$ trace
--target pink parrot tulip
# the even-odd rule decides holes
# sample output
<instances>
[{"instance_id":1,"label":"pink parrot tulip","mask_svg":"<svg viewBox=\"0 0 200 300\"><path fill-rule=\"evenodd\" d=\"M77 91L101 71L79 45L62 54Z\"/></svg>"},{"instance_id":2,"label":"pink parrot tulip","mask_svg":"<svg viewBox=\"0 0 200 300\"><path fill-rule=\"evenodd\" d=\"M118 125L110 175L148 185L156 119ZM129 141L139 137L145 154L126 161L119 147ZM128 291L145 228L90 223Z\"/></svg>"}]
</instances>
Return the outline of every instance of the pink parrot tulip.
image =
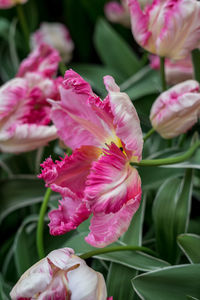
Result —
<instances>
[{"instance_id":1,"label":"pink parrot tulip","mask_svg":"<svg viewBox=\"0 0 200 300\"><path fill-rule=\"evenodd\" d=\"M141 160L143 140L139 119L136 111L127 94L122 93L112 77L104 76L104 82L109 95L103 101L94 94L90 86L83 78L70 69L66 74L60 91L61 95L61 101L51 101L52 107L52 119L58 131L58 134L65 144L73 149L72 155L54 163L50 157L42 164L43 170L39 177L44 179L48 187L62 195L59 208L50 212L50 232L54 235L63 234L68 231L74 229L92 214L90 232L86 239L88 243L96 247L103 247L115 241L128 229L131 219L139 206L141 195L141 181L136 169L129 165L131 161L137 162Z\"/></svg>"},{"instance_id":2,"label":"pink parrot tulip","mask_svg":"<svg viewBox=\"0 0 200 300\"><path fill-rule=\"evenodd\" d=\"M23 4L27 2L29 0L0 0L0 9L7 9L12 7L18 4Z\"/></svg>"},{"instance_id":3,"label":"pink parrot tulip","mask_svg":"<svg viewBox=\"0 0 200 300\"><path fill-rule=\"evenodd\" d=\"M189 80L178 84L166 91L161 94L154 103L151 110L150 117L152 125L159 134L164 138L172 138L184 133L192 127L197 121L200 115L200 90L199 83L193 80Z\"/></svg>"},{"instance_id":4,"label":"pink parrot tulip","mask_svg":"<svg viewBox=\"0 0 200 300\"><path fill-rule=\"evenodd\" d=\"M136 0L128 0L129 2L132 30L133 35L138 44L147 50L152 53L160 56L178 60L179 59L184 59L191 51L199 46L200 40L200 2L196 0L154 0L151 5L147 5L143 11L142 10L138 1Z\"/></svg>"}]
</instances>

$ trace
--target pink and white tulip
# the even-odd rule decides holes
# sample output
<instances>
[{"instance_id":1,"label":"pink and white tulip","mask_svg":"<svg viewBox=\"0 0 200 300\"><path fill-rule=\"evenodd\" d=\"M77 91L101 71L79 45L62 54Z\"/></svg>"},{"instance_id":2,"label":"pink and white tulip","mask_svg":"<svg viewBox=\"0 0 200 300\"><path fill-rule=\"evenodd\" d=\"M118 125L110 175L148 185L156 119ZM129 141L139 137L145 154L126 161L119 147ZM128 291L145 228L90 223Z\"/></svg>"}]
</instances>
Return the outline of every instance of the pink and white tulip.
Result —
<instances>
[{"instance_id":1,"label":"pink and white tulip","mask_svg":"<svg viewBox=\"0 0 200 300\"><path fill-rule=\"evenodd\" d=\"M29 0L0 0L0 9L7 9L12 7L18 4L23 4L27 2Z\"/></svg>"},{"instance_id":2,"label":"pink and white tulip","mask_svg":"<svg viewBox=\"0 0 200 300\"><path fill-rule=\"evenodd\" d=\"M132 29L133 36L138 43L140 45L151 53L156 54L162 57L167 57L176 60L185 58L191 51L199 46L200 38L200 2L196 0L154 0L152 4L145 7L143 12L138 1L136 0L129 0Z\"/></svg>"},{"instance_id":3,"label":"pink and white tulip","mask_svg":"<svg viewBox=\"0 0 200 300\"><path fill-rule=\"evenodd\" d=\"M75 300L106 300L107 294L105 282L102 274L95 271L86 265L85 261L75 255L73 249L69 248L64 248L55 250L50 253L43 259L38 262L25 272L13 288L10 294L11 300L19 300L23 299L30 300L36 299L41 300L45 300L49 299L54 300L64 300L68 299Z\"/></svg>"},{"instance_id":4,"label":"pink and white tulip","mask_svg":"<svg viewBox=\"0 0 200 300\"><path fill-rule=\"evenodd\" d=\"M190 56L185 57L187 58L181 60L175 61L169 59L165 59L165 70L166 80L169 85L173 85L184 81L189 79L193 79L194 75L193 74L193 67L192 60ZM150 66L154 69L159 70L160 68L160 60L158 56L152 55L150 57Z\"/></svg>"},{"instance_id":5,"label":"pink and white tulip","mask_svg":"<svg viewBox=\"0 0 200 300\"><path fill-rule=\"evenodd\" d=\"M51 92L52 85L48 78L45 83L43 83L47 90L43 93L39 86L31 89L27 80L23 78L16 78L9 81L0 88L0 150L4 152L18 153L32 150L44 145L57 137L55 126L47 126L50 122L50 116L49 118L50 109L48 104L45 99L48 95L48 89L49 91L49 97L56 94Z\"/></svg>"},{"instance_id":6,"label":"pink and white tulip","mask_svg":"<svg viewBox=\"0 0 200 300\"><path fill-rule=\"evenodd\" d=\"M151 110L150 117L152 125L157 132L164 138L166 139L175 137L187 131L197 122L200 115L200 88L199 83L193 80L189 80L179 84L164 92L160 95L154 103Z\"/></svg>"},{"instance_id":7,"label":"pink and white tulip","mask_svg":"<svg viewBox=\"0 0 200 300\"><path fill-rule=\"evenodd\" d=\"M50 23L44 22L37 31L32 34L31 39L31 43L33 48L35 48L39 46L44 43L49 45L56 49L59 53L63 61L63 62L67 63L71 60L72 54L74 48L74 44L71 38L69 31L66 26L60 23Z\"/></svg>"},{"instance_id":8,"label":"pink and white tulip","mask_svg":"<svg viewBox=\"0 0 200 300\"><path fill-rule=\"evenodd\" d=\"M61 59L59 54L57 50L46 44L41 44L32 51L27 58L24 59L20 65L17 75L19 77L23 77L29 72L36 72L44 76L45 77L51 77L57 73L58 65Z\"/></svg>"},{"instance_id":9,"label":"pink and white tulip","mask_svg":"<svg viewBox=\"0 0 200 300\"><path fill-rule=\"evenodd\" d=\"M128 1L126 0L121 0L121 5L119 2L113 1L107 3L104 8L104 11L107 18L110 22L117 23L124 25L126 27L130 27L130 15L128 5Z\"/></svg>"},{"instance_id":10,"label":"pink and white tulip","mask_svg":"<svg viewBox=\"0 0 200 300\"><path fill-rule=\"evenodd\" d=\"M83 78L71 70L66 72L62 87L60 89L61 101L51 101L52 107L52 119L58 130L58 134L65 144L73 149L72 155L54 163L50 157L42 164L43 170L39 177L44 179L47 186L63 196L58 209L50 212L50 233L54 235L62 234L75 228L92 214L90 233L86 238L87 242L96 247L103 247L115 241L128 229L131 219L139 206L141 195L141 181L136 169L130 166L130 161L140 161L143 147L143 139L139 119L136 111L127 94L122 93L112 77L105 76L104 81L108 94L104 101L94 94L90 86Z\"/></svg>"}]
</instances>

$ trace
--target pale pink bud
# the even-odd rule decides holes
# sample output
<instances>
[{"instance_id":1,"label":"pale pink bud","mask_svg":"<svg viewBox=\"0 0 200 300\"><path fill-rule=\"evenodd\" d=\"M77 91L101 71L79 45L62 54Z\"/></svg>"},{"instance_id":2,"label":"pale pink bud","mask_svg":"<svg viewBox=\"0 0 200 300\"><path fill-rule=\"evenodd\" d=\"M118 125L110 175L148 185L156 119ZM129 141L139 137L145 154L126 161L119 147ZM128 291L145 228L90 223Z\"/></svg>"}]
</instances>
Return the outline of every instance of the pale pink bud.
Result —
<instances>
[{"instance_id":1,"label":"pale pink bud","mask_svg":"<svg viewBox=\"0 0 200 300\"><path fill-rule=\"evenodd\" d=\"M38 262L25 272L13 288L10 294L12 300L28 299L31 300L36 299L41 300L45 300L49 299L54 300L64 300L68 299L75 300L106 300L107 295L105 283L103 276L86 265L85 261L74 255L73 249L69 248L62 248L51 252L48 256Z\"/></svg>"},{"instance_id":2,"label":"pale pink bud","mask_svg":"<svg viewBox=\"0 0 200 300\"><path fill-rule=\"evenodd\" d=\"M176 61L174 61L170 59L166 59L165 62L165 70L166 80L169 85L173 85L184 81L189 79L193 79L193 66L191 56L189 55L184 59ZM152 55L150 57L150 66L154 69L159 69L160 67L160 60L158 56Z\"/></svg>"},{"instance_id":3,"label":"pale pink bud","mask_svg":"<svg viewBox=\"0 0 200 300\"><path fill-rule=\"evenodd\" d=\"M29 0L0 0L0 9L7 9L12 7L18 4L23 4L27 2Z\"/></svg>"},{"instance_id":4,"label":"pale pink bud","mask_svg":"<svg viewBox=\"0 0 200 300\"><path fill-rule=\"evenodd\" d=\"M189 80L176 85L170 89L162 93L157 99L154 103L151 110L150 117L152 125L157 132L164 138L172 138L184 133L192 127L197 121L200 115L200 90L199 83L193 80Z\"/></svg>"},{"instance_id":5,"label":"pale pink bud","mask_svg":"<svg viewBox=\"0 0 200 300\"><path fill-rule=\"evenodd\" d=\"M130 27L130 17L128 5L128 1L126 0L121 0L121 5L119 2L113 1L107 3L104 8L105 14L107 18L110 22L117 23L124 25L126 27Z\"/></svg>"},{"instance_id":6,"label":"pale pink bud","mask_svg":"<svg viewBox=\"0 0 200 300\"><path fill-rule=\"evenodd\" d=\"M71 38L69 31L66 26L60 23L50 23L44 22L37 31L32 34L31 39L31 44L33 48L35 48L40 45L44 43L49 45L56 49L59 53L65 63L67 63L71 60L72 54L72 52L74 48L74 44Z\"/></svg>"},{"instance_id":7,"label":"pale pink bud","mask_svg":"<svg viewBox=\"0 0 200 300\"><path fill-rule=\"evenodd\" d=\"M200 40L200 3L196 0L154 0L151 5L147 5L143 11L142 10L138 1L136 0L129 0L131 18L132 32L135 39L138 43L140 45L151 53L164 57L168 57L174 59L183 59L188 55L190 51L198 47Z\"/></svg>"}]
</instances>

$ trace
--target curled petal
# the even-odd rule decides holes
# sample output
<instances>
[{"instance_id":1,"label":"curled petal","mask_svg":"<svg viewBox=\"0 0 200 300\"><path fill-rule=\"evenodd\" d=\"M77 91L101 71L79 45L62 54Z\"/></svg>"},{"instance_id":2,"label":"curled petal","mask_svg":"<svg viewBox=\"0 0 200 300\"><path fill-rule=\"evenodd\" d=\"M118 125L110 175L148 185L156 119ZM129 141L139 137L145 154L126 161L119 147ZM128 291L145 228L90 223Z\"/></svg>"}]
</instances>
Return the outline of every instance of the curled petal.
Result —
<instances>
[{"instance_id":1,"label":"curled petal","mask_svg":"<svg viewBox=\"0 0 200 300\"><path fill-rule=\"evenodd\" d=\"M90 174L87 179L85 193L85 199L94 214L99 212L108 214L112 212L116 212L120 210L122 206L126 203L131 199L136 199L141 192L141 181L136 169L132 168L129 164L127 156L113 143L108 150L104 150L104 155L98 161L93 163Z\"/></svg>"},{"instance_id":2,"label":"curled petal","mask_svg":"<svg viewBox=\"0 0 200 300\"><path fill-rule=\"evenodd\" d=\"M90 212L87 208L85 203L82 202L82 199L79 199L76 195L71 193L71 197L64 197L60 202L58 209L54 210L52 210L49 214L50 224L49 222L50 232L53 235L59 235L75 229L84 221L89 217L90 213Z\"/></svg>"},{"instance_id":3,"label":"curled petal","mask_svg":"<svg viewBox=\"0 0 200 300\"><path fill-rule=\"evenodd\" d=\"M119 3L115 1L112 1L107 3L104 8L105 14L108 20L114 23L118 23L128 27L130 26L130 18L129 11L128 7L127 0L122 0L122 4Z\"/></svg>"},{"instance_id":4,"label":"curled petal","mask_svg":"<svg viewBox=\"0 0 200 300\"><path fill-rule=\"evenodd\" d=\"M199 83L193 80L189 80L182 83L178 84L172 88L161 94L154 103L151 110L150 117L153 127L165 138L172 138L180 134L185 132L193 126L197 121L200 114L200 100Z\"/></svg>"},{"instance_id":5,"label":"curled petal","mask_svg":"<svg viewBox=\"0 0 200 300\"><path fill-rule=\"evenodd\" d=\"M105 213L94 214L91 220L90 231L89 235L85 238L86 242L92 245L92 246L102 248L114 242L125 232L126 232L130 224L132 218L134 214L137 210L140 204L141 192L134 198L130 200L125 204L122 207L117 213L103 214Z\"/></svg>"},{"instance_id":6,"label":"curled petal","mask_svg":"<svg viewBox=\"0 0 200 300\"><path fill-rule=\"evenodd\" d=\"M6 130L0 133L0 150L4 152L15 153L25 152L33 150L41 146L45 146L48 142L57 138L57 131L55 127L56 126L47 126L31 124L20 124L15 126L11 128L7 131Z\"/></svg>"},{"instance_id":7,"label":"curled petal","mask_svg":"<svg viewBox=\"0 0 200 300\"><path fill-rule=\"evenodd\" d=\"M107 114L102 112L100 117L97 113L101 111L100 104L98 108L95 102L100 101L97 96L93 93L91 88L89 84L79 75L75 71L70 70L65 73L63 84L60 90L61 98L60 102L55 102L51 101L52 107L52 119L54 123L58 130L58 134L65 143L67 145L71 148L74 149L83 145L100 146L98 145L104 144L105 140L110 134L110 129L106 121L102 117L104 114L107 119ZM94 106L96 105L96 111ZM91 103L93 100L93 105Z\"/></svg>"},{"instance_id":8,"label":"curled petal","mask_svg":"<svg viewBox=\"0 0 200 300\"><path fill-rule=\"evenodd\" d=\"M109 98L111 110L114 117L114 125L116 128L116 134L121 140L125 144L125 148L130 151L131 151L134 156L139 160L141 159L143 144L143 140L142 131L140 126L140 122L136 111L130 99L127 94L120 92L119 88L116 84L111 76L104 76L104 82L106 87L109 93Z\"/></svg>"},{"instance_id":9,"label":"curled petal","mask_svg":"<svg viewBox=\"0 0 200 300\"><path fill-rule=\"evenodd\" d=\"M24 77L26 73L31 72L38 72L42 74L47 77L51 77L52 76L56 73L58 68L58 64L60 60L60 57L57 51L48 45L46 44L42 44L39 46L33 51L30 54L27 58L23 60L19 68L19 70L17 74L18 77Z\"/></svg>"},{"instance_id":10,"label":"curled petal","mask_svg":"<svg viewBox=\"0 0 200 300\"><path fill-rule=\"evenodd\" d=\"M83 196L83 191L85 187L85 182L90 170L92 162L98 159L101 152L98 148L90 146L84 146L79 149L76 149L70 157L66 156L63 160L59 161L53 162L51 158L49 158L41 165L43 169L41 175L39 175L39 178L43 178L46 183L48 187L49 185L53 190L61 192L62 195L65 196L69 195L68 193L69 189L79 197Z\"/></svg>"}]
</instances>

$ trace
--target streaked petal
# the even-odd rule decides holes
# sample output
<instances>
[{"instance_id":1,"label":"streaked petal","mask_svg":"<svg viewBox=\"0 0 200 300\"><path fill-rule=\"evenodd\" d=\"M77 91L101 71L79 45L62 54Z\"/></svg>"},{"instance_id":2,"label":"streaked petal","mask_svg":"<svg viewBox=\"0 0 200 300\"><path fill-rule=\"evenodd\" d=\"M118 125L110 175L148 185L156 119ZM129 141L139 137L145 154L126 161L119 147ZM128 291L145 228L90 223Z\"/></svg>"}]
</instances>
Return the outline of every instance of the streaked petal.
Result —
<instances>
[{"instance_id":1,"label":"streaked petal","mask_svg":"<svg viewBox=\"0 0 200 300\"><path fill-rule=\"evenodd\" d=\"M6 152L13 153L17 153L30 151L42 146L46 145L48 142L57 138L57 131L55 127L56 126L47 126L31 124L20 124L15 126L11 128L7 131L4 131L0 133L0 150Z\"/></svg>"},{"instance_id":2,"label":"streaked petal","mask_svg":"<svg viewBox=\"0 0 200 300\"><path fill-rule=\"evenodd\" d=\"M131 199L136 199L141 192L141 181L139 176L137 170L133 168L129 165L129 161L127 157L113 142L108 151L104 149L105 155L101 156L99 160L93 163L91 170L86 182L85 196L85 200L88 204L88 205L94 213L103 212L107 214L111 212L116 212L120 210L123 205Z\"/></svg>"},{"instance_id":3,"label":"streaked petal","mask_svg":"<svg viewBox=\"0 0 200 300\"><path fill-rule=\"evenodd\" d=\"M90 216L91 212L87 209L86 204L82 202L82 199L78 198L76 195L71 193L71 197L65 197L60 201L59 202L60 204L58 208L59 209L53 210L49 213L50 224L49 222L50 233L53 235L59 235L75 229L84 221Z\"/></svg>"},{"instance_id":4,"label":"streaked petal","mask_svg":"<svg viewBox=\"0 0 200 300\"><path fill-rule=\"evenodd\" d=\"M66 155L64 159L60 161L53 162L51 158L49 158L41 165L43 169L41 174L39 177L45 180L47 186L50 186L53 190L58 191L64 196L70 195L68 193L69 189L79 197L83 196L83 192L85 187L85 182L90 170L93 161L97 160L100 154L101 154L101 150L95 147L89 146L84 146L79 149L76 149L70 157Z\"/></svg>"},{"instance_id":5,"label":"streaked petal","mask_svg":"<svg viewBox=\"0 0 200 300\"><path fill-rule=\"evenodd\" d=\"M139 161L141 159L143 144L143 140L142 131L140 126L140 122L136 111L130 99L127 94L121 93L119 88L116 84L114 80L111 76L105 76L104 79L105 86L109 93L109 98L111 110L113 114L114 118L114 124L116 128L116 134L121 140L125 144L125 148L130 151L135 155Z\"/></svg>"},{"instance_id":6,"label":"streaked petal","mask_svg":"<svg viewBox=\"0 0 200 300\"><path fill-rule=\"evenodd\" d=\"M70 148L75 149L83 145L98 146L102 144L109 135L108 131L109 129L107 124L98 114L92 107L91 98L95 106L98 98L93 92L89 84L78 74L72 70L70 70L65 73L65 78L63 82L63 85L60 90L61 98L60 102L55 102L51 101L52 107L52 119L54 123L58 130L58 134L61 138Z\"/></svg>"},{"instance_id":7,"label":"streaked petal","mask_svg":"<svg viewBox=\"0 0 200 300\"><path fill-rule=\"evenodd\" d=\"M141 190L136 197L125 204L122 207L117 213L103 214L105 213L94 214L91 220L90 231L89 235L85 238L86 242L92 245L92 246L102 248L114 242L125 232L126 232L130 224L132 217L139 207L141 195Z\"/></svg>"}]
</instances>

